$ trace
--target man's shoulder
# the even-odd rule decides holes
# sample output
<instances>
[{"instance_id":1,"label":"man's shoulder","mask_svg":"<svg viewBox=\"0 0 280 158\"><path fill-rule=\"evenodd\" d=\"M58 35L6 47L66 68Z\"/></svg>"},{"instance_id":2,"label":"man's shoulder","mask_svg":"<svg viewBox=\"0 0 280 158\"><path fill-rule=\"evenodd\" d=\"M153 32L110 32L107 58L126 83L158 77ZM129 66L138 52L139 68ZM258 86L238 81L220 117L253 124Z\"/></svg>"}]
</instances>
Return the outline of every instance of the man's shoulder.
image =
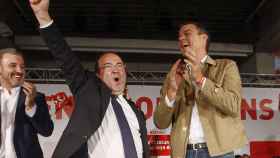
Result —
<instances>
[{"instance_id":1,"label":"man's shoulder","mask_svg":"<svg viewBox=\"0 0 280 158\"><path fill-rule=\"evenodd\" d=\"M234 61L230 59L225 58L221 59L215 59L216 63L220 65L226 65L231 64L235 64L235 61Z\"/></svg>"},{"instance_id":2,"label":"man's shoulder","mask_svg":"<svg viewBox=\"0 0 280 158\"><path fill-rule=\"evenodd\" d=\"M235 61L234 60L223 58L225 59L215 59L216 64L215 67L219 69L221 68L224 69L230 67L237 67L237 65Z\"/></svg>"},{"instance_id":3,"label":"man's shoulder","mask_svg":"<svg viewBox=\"0 0 280 158\"><path fill-rule=\"evenodd\" d=\"M45 96L46 95L42 92L37 91L37 95L41 96Z\"/></svg>"},{"instance_id":4,"label":"man's shoulder","mask_svg":"<svg viewBox=\"0 0 280 158\"><path fill-rule=\"evenodd\" d=\"M238 67L235 62L236 61L234 61L230 59L215 59L215 65L209 67L209 74L208 76L214 80L218 80L220 78L216 76L220 76L222 77L225 73L229 73L236 72L235 70L237 69L238 71Z\"/></svg>"},{"instance_id":5,"label":"man's shoulder","mask_svg":"<svg viewBox=\"0 0 280 158\"><path fill-rule=\"evenodd\" d=\"M36 97L38 99L45 99L45 94L41 92L37 92Z\"/></svg>"}]
</instances>

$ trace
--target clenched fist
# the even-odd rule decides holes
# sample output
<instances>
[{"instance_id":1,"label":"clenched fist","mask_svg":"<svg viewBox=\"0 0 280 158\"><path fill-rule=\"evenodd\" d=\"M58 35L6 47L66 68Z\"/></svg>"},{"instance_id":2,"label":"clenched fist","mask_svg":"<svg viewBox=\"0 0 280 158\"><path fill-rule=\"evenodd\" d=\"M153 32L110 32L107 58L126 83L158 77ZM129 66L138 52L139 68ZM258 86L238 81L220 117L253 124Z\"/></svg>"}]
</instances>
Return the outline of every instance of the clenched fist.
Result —
<instances>
[{"instance_id":1,"label":"clenched fist","mask_svg":"<svg viewBox=\"0 0 280 158\"><path fill-rule=\"evenodd\" d=\"M52 20L48 12L49 6L49 1L51 0L29 0L30 6L32 9L34 13L34 14L38 21L40 26L44 26L50 24L50 23Z\"/></svg>"}]
</instances>

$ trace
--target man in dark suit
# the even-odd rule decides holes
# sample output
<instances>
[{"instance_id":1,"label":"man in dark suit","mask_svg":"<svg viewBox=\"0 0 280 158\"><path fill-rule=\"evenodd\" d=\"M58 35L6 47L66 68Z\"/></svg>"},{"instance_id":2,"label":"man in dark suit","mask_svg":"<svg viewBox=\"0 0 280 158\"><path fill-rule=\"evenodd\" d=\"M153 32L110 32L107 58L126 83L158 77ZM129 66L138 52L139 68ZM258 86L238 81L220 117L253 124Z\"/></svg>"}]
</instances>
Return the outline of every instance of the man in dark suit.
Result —
<instances>
[{"instance_id":1,"label":"man in dark suit","mask_svg":"<svg viewBox=\"0 0 280 158\"><path fill-rule=\"evenodd\" d=\"M50 117L44 95L37 92L35 86L32 84L24 81L25 73L25 69L23 56L16 50L12 48L0 49L0 81L1 85L0 90L0 102L1 108L0 125L1 129L0 138L0 158L43 158L43 154L39 143L37 134L44 136L51 136L53 129L53 123Z\"/></svg>"},{"instance_id":2,"label":"man in dark suit","mask_svg":"<svg viewBox=\"0 0 280 158\"><path fill-rule=\"evenodd\" d=\"M49 0L30 0L31 6L40 25L41 34L51 51L52 55L63 71L68 84L75 99L76 107L73 112L70 120L53 154L53 158L113 158L149 158L149 150L147 142L147 133L145 119L143 113L123 97L123 94L126 82L126 76L125 65L121 58L116 54L112 52L105 53L98 58L96 65L96 70L95 74L84 69L76 56L71 50L51 19L48 12ZM120 120L121 116L117 108L121 107L125 116L124 120L127 121L128 126L124 127ZM131 145L126 146L127 138L133 139ZM135 151L133 155L129 155L131 151ZM128 133L123 134L125 129Z\"/></svg>"}]
</instances>

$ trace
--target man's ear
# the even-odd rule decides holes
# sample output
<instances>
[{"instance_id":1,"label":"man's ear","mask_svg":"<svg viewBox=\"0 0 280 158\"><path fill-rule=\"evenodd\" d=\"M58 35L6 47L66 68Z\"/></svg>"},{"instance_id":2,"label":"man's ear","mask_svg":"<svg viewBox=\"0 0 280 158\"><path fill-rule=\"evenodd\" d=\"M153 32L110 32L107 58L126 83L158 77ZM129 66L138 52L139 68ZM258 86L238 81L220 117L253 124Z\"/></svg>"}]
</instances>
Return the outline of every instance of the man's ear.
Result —
<instances>
[{"instance_id":1,"label":"man's ear","mask_svg":"<svg viewBox=\"0 0 280 158\"><path fill-rule=\"evenodd\" d=\"M202 34L202 37L205 43L205 45L207 45L208 35L206 34Z\"/></svg>"},{"instance_id":2,"label":"man's ear","mask_svg":"<svg viewBox=\"0 0 280 158\"><path fill-rule=\"evenodd\" d=\"M100 76L99 72L96 72L96 75L99 79L100 77Z\"/></svg>"},{"instance_id":3,"label":"man's ear","mask_svg":"<svg viewBox=\"0 0 280 158\"><path fill-rule=\"evenodd\" d=\"M124 67L125 73L128 73L128 70L126 64L124 64Z\"/></svg>"},{"instance_id":4,"label":"man's ear","mask_svg":"<svg viewBox=\"0 0 280 158\"><path fill-rule=\"evenodd\" d=\"M203 40L204 38L206 42L208 39L208 35L206 34L202 34Z\"/></svg>"}]
</instances>

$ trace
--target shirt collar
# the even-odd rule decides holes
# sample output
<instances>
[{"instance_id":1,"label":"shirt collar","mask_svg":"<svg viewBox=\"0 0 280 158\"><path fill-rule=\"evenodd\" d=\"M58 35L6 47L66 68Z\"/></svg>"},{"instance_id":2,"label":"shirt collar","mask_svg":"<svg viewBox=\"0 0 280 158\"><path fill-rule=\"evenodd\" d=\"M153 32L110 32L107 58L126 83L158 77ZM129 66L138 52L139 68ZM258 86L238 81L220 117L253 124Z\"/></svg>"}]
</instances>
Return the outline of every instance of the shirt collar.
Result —
<instances>
[{"instance_id":1,"label":"shirt collar","mask_svg":"<svg viewBox=\"0 0 280 158\"><path fill-rule=\"evenodd\" d=\"M202 58L201 63L205 63L208 56L206 55Z\"/></svg>"},{"instance_id":2,"label":"shirt collar","mask_svg":"<svg viewBox=\"0 0 280 158\"><path fill-rule=\"evenodd\" d=\"M7 89L6 89L1 86L0 87L0 91L4 91L4 93L6 93L10 95L13 95L18 93L21 87L19 86L12 88L11 89L11 93L8 92Z\"/></svg>"},{"instance_id":3,"label":"shirt collar","mask_svg":"<svg viewBox=\"0 0 280 158\"><path fill-rule=\"evenodd\" d=\"M120 95L115 96L117 97L117 99L123 100L124 99L122 94Z\"/></svg>"}]
</instances>

